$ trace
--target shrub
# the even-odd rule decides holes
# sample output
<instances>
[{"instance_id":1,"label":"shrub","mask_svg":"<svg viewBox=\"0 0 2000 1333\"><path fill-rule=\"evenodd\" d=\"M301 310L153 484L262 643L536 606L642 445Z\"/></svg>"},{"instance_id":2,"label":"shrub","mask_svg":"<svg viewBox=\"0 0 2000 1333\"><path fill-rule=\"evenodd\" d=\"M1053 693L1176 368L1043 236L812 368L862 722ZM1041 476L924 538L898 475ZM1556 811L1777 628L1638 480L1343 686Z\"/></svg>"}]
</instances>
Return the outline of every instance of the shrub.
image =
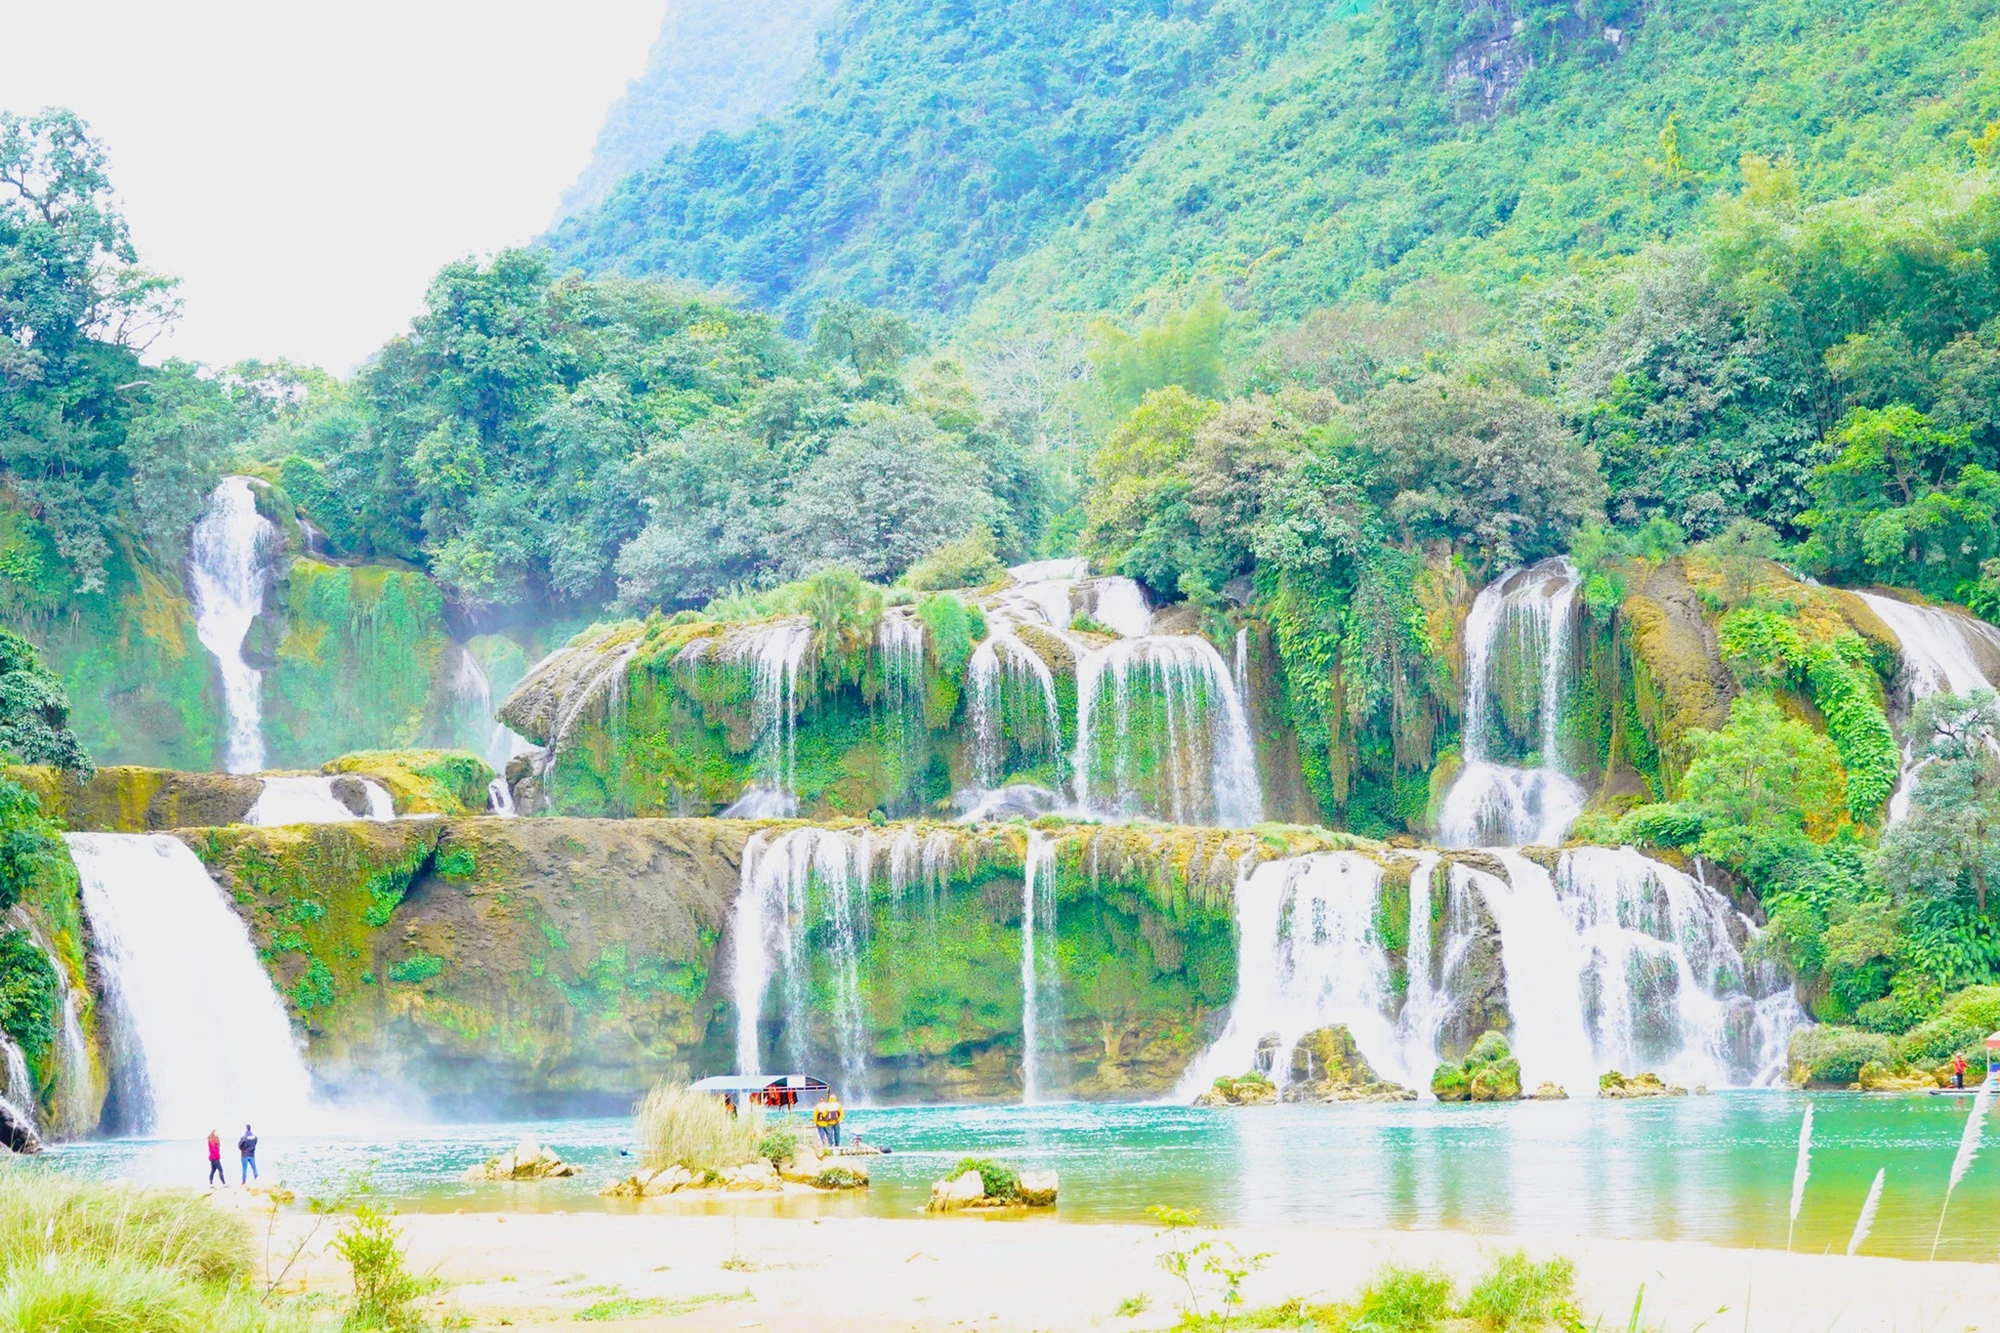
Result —
<instances>
[{"instance_id":1,"label":"shrub","mask_svg":"<svg viewBox=\"0 0 2000 1333\"><path fill-rule=\"evenodd\" d=\"M774 1166L795 1157L803 1137L798 1127L787 1120L770 1125L759 1142L756 1154L770 1161Z\"/></svg>"},{"instance_id":2,"label":"shrub","mask_svg":"<svg viewBox=\"0 0 2000 1333\"><path fill-rule=\"evenodd\" d=\"M1946 999L1940 1012L1913 1027L1899 1044L1900 1055L1907 1061L1942 1061L1961 1051L1983 1059L1983 1039L2000 1026L2000 985L1975 985L1966 987Z\"/></svg>"},{"instance_id":3,"label":"shrub","mask_svg":"<svg viewBox=\"0 0 2000 1333\"><path fill-rule=\"evenodd\" d=\"M1529 1259L1523 1251L1500 1256L1493 1267L1472 1289L1459 1313L1479 1327L1501 1333L1536 1333L1549 1326L1580 1330L1582 1326L1573 1302L1575 1275L1573 1262L1560 1257L1539 1264Z\"/></svg>"},{"instance_id":4,"label":"shrub","mask_svg":"<svg viewBox=\"0 0 2000 1333\"><path fill-rule=\"evenodd\" d=\"M350 1265L355 1295L350 1326L392 1333L414 1333L424 1327L425 1319L415 1303L433 1284L408 1269L401 1233L387 1215L366 1204L357 1207L353 1222L337 1234L331 1246Z\"/></svg>"},{"instance_id":5,"label":"shrub","mask_svg":"<svg viewBox=\"0 0 2000 1333\"><path fill-rule=\"evenodd\" d=\"M1005 572L996 555L994 537L990 530L982 526L962 537L937 548L911 566L901 581L908 588L919 591L977 588L1000 578Z\"/></svg>"},{"instance_id":6,"label":"shrub","mask_svg":"<svg viewBox=\"0 0 2000 1333\"><path fill-rule=\"evenodd\" d=\"M812 1178L811 1183L814 1187L831 1190L856 1188L866 1183L863 1177L848 1168L836 1166L824 1169Z\"/></svg>"},{"instance_id":7,"label":"shrub","mask_svg":"<svg viewBox=\"0 0 2000 1333\"><path fill-rule=\"evenodd\" d=\"M981 1178L984 1195L990 1199L1009 1200L1019 1197L1019 1174L1011 1168L987 1159L963 1158L952 1172L954 1178L968 1171L976 1171Z\"/></svg>"},{"instance_id":8,"label":"shrub","mask_svg":"<svg viewBox=\"0 0 2000 1333\"><path fill-rule=\"evenodd\" d=\"M719 1098L678 1085L663 1083L650 1092L637 1108L645 1164L653 1169L677 1164L702 1175L714 1175L757 1158L766 1135L762 1113L754 1107L732 1117Z\"/></svg>"},{"instance_id":9,"label":"shrub","mask_svg":"<svg viewBox=\"0 0 2000 1333\"><path fill-rule=\"evenodd\" d=\"M1466 1056L1465 1063L1468 1072L1475 1066L1505 1060L1511 1057L1511 1047L1504 1033L1496 1030L1490 1030L1480 1035Z\"/></svg>"},{"instance_id":10,"label":"shrub","mask_svg":"<svg viewBox=\"0 0 2000 1333\"><path fill-rule=\"evenodd\" d=\"M433 955L420 951L391 965L388 972L391 980L408 984L420 983L440 974L444 966L443 960Z\"/></svg>"},{"instance_id":11,"label":"shrub","mask_svg":"<svg viewBox=\"0 0 2000 1333\"><path fill-rule=\"evenodd\" d=\"M1844 1086L1858 1079L1861 1068L1869 1062L1894 1063L1889 1037L1880 1034L1825 1024L1793 1032L1788 1048L1788 1060L1795 1083Z\"/></svg>"},{"instance_id":12,"label":"shrub","mask_svg":"<svg viewBox=\"0 0 2000 1333\"><path fill-rule=\"evenodd\" d=\"M1706 827L1701 814L1679 803L1667 802L1642 805L1631 810L1618 822L1614 836L1618 842L1690 850L1699 843Z\"/></svg>"}]
</instances>

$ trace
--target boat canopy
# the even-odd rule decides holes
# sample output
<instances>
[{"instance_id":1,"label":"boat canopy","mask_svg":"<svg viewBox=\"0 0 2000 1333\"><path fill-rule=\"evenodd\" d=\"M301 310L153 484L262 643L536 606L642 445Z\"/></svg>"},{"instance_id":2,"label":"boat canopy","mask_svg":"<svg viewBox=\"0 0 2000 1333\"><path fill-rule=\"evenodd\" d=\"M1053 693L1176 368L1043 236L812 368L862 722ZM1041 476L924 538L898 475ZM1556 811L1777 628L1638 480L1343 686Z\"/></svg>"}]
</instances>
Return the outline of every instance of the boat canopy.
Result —
<instances>
[{"instance_id":1,"label":"boat canopy","mask_svg":"<svg viewBox=\"0 0 2000 1333\"><path fill-rule=\"evenodd\" d=\"M690 1090L722 1097L732 1102L740 1099L770 1107L813 1106L824 1100L831 1090L826 1082L806 1075L787 1074L783 1075L721 1075L702 1079L691 1085Z\"/></svg>"}]
</instances>

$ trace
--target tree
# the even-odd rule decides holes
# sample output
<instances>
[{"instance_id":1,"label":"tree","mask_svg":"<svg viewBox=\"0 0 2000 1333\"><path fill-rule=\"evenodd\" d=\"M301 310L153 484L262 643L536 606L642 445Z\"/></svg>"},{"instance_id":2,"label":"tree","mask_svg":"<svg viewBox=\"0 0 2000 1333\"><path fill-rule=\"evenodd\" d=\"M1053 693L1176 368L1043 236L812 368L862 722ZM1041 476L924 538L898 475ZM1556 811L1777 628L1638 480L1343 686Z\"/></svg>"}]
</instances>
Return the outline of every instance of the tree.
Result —
<instances>
[{"instance_id":1,"label":"tree","mask_svg":"<svg viewBox=\"0 0 2000 1333\"><path fill-rule=\"evenodd\" d=\"M871 579L891 580L928 552L991 521L996 502L974 479L978 470L970 458L945 442L927 418L893 409L835 435L825 454L798 476L775 520L777 547L786 576L797 577L838 564Z\"/></svg>"},{"instance_id":2,"label":"tree","mask_svg":"<svg viewBox=\"0 0 2000 1333\"><path fill-rule=\"evenodd\" d=\"M108 534L131 477L124 433L135 408L132 392L145 387L136 354L176 313L171 283L139 268L125 221L112 202L104 152L71 112L51 108L29 118L0 113L0 473L48 529L83 594L101 590L110 546Z\"/></svg>"},{"instance_id":3,"label":"tree","mask_svg":"<svg viewBox=\"0 0 2000 1333\"><path fill-rule=\"evenodd\" d=\"M69 701L60 679L43 667L32 644L12 632L0 628L0 759L32 764L46 764L87 777L94 769L91 759L68 725Z\"/></svg>"},{"instance_id":4,"label":"tree","mask_svg":"<svg viewBox=\"0 0 2000 1333\"><path fill-rule=\"evenodd\" d=\"M1741 865L1752 855L1757 839L1801 832L1818 841L1831 835L1844 815L1845 775L1832 742L1803 722L1785 715L1769 695L1751 692L1733 700L1727 724L1717 731L1691 729L1684 741L1692 757L1680 780L1680 804L1697 816L1705 829L1700 850L1728 864Z\"/></svg>"},{"instance_id":5,"label":"tree","mask_svg":"<svg viewBox=\"0 0 2000 1333\"><path fill-rule=\"evenodd\" d=\"M1223 376L1222 353L1230 316L1217 288L1205 288L1191 304L1132 334L1107 320L1091 326L1096 344L1090 356L1107 403L1116 412L1130 411L1151 391L1177 387L1196 397L1215 397L1221 392Z\"/></svg>"},{"instance_id":6,"label":"tree","mask_svg":"<svg viewBox=\"0 0 2000 1333\"><path fill-rule=\"evenodd\" d=\"M1912 712L1911 730L1924 738L1921 768L1917 776L1908 816L1885 834L1876 866L1883 881L1898 896L1949 900L1971 889L1978 911L1984 914L1989 887L2000 877L2000 757L1993 748L2000 739L2000 700L1989 690L1966 696L1936 695L1920 700Z\"/></svg>"}]
</instances>

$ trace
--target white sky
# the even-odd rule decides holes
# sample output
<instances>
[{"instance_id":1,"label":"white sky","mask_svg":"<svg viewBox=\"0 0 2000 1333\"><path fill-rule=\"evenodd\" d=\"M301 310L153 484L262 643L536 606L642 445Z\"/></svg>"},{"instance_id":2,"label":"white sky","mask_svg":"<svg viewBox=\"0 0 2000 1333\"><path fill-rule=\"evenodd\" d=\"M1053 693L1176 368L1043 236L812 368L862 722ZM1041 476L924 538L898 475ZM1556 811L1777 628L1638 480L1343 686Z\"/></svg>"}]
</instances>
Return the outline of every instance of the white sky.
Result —
<instances>
[{"instance_id":1,"label":"white sky","mask_svg":"<svg viewBox=\"0 0 2000 1333\"><path fill-rule=\"evenodd\" d=\"M111 174L146 266L182 278L183 320L154 350L217 363L282 355L344 373L407 324L441 263L527 241L549 224L561 193L586 163L605 112L642 68L668 0L0 0L0 109L26 113L54 103L80 113L111 154Z\"/></svg>"}]
</instances>

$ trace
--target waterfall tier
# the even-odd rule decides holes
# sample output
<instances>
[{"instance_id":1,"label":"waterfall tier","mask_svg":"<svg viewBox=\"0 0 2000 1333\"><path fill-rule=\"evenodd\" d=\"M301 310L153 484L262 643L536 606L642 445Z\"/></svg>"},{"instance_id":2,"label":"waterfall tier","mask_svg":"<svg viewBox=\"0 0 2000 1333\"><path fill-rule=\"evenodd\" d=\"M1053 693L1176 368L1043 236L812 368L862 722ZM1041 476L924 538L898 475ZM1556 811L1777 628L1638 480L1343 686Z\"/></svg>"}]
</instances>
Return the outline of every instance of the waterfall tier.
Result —
<instances>
[{"instance_id":1,"label":"waterfall tier","mask_svg":"<svg viewBox=\"0 0 2000 1333\"><path fill-rule=\"evenodd\" d=\"M164 835L66 834L65 839L80 876L83 908L91 928L97 968L116 1021L124 1064L132 1081L140 1129L161 1137L194 1138L249 1122L270 1133L294 1130L319 1118L312 1107L311 1082L282 1004L254 949L247 929L196 856L180 840Z\"/></svg>"},{"instance_id":2,"label":"waterfall tier","mask_svg":"<svg viewBox=\"0 0 2000 1333\"><path fill-rule=\"evenodd\" d=\"M1961 695L1992 688L2000 672L2000 628L1956 612L1914 604L1881 594L1860 591L1855 594L1893 631L1900 645L1902 668L1899 682L1913 700L1942 693ZM1889 823L1897 823L1908 814L1916 771L1922 766L1913 745L1905 739L1903 771L1888 807Z\"/></svg>"},{"instance_id":3,"label":"waterfall tier","mask_svg":"<svg viewBox=\"0 0 2000 1333\"><path fill-rule=\"evenodd\" d=\"M255 497L247 478L231 475L217 485L191 535L188 569L189 588L196 615L197 638L216 660L222 682L228 725L224 767L231 773L253 773L264 766L261 708L261 673L246 662L242 646L268 592L270 547L277 535L274 526L257 511Z\"/></svg>"},{"instance_id":4,"label":"waterfall tier","mask_svg":"<svg viewBox=\"0 0 2000 1333\"><path fill-rule=\"evenodd\" d=\"M345 822L357 819L386 820L395 818L393 800L387 789L373 779L347 776L296 775L264 777L262 791L242 822L259 826ZM353 783L366 795L367 813L358 814L336 794L335 783Z\"/></svg>"},{"instance_id":5,"label":"waterfall tier","mask_svg":"<svg viewBox=\"0 0 2000 1333\"><path fill-rule=\"evenodd\" d=\"M1464 768L1445 798L1439 820L1443 843L1451 847L1555 845L1582 810L1584 792L1564 771L1560 711L1574 671L1577 579L1567 560L1555 559L1505 574L1480 591L1465 621L1465 671L1461 755Z\"/></svg>"},{"instance_id":6,"label":"waterfall tier","mask_svg":"<svg viewBox=\"0 0 2000 1333\"><path fill-rule=\"evenodd\" d=\"M1205 639L1191 634L1125 639L1085 654L1078 665L1076 746L1073 763L1077 806L1112 817L1144 815L1175 823L1243 827L1260 822L1264 813L1246 706L1220 653Z\"/></svg>"},{"instance_id":7,"label":"waterfall tier","mask_svg":"<svg viewBox=\"0 0 2000 1333\"><path fill-rule=\"evenodd\" d=\"M1329 853L1269 862L1247 870L1237 888L1238 988L1223 1034L1190 1068L1179 1089L1185 1098L1253 1068L1261 1044L1287 1049L1312 1028L1343 1024L1373 1068L1390 1080L1424 1091L1447 1044L1461 1051L1484 1027L1504 1022L1526 1087L1547 1081L1588 1096L1601 1072L1651 1071L1676 1082L1721 1086L1769 1084L1783 1074L1786 1039L1805 1017L1780 976L1748 967L1741 950L1752 928L1715 890L1629 849L1581 848L1561 854L1554 873L1515 851L1447 864L1432 852L1391 863L1409 871L1408 908L1399 914L1386 891L1394 876L1375 858L1357 853ZM1387 932L1405 919L1405 938L1394 942Z\"/></svg>"},{"instance_id":8,"label":"waterfall tier","mask_svg":"<svg viewBox=\"0 0 2000 1333\"><path fill-rule=\"evenodd\" d=\"M767 627L748 637L736 651L740 660L747 660L753 668L752 722L755 777L740 798L724 814L734 818L785 818L798 812L796 772L800 672L812 642L812 628L803 622L789 621Z\"/></svg>"}]
</instances>

